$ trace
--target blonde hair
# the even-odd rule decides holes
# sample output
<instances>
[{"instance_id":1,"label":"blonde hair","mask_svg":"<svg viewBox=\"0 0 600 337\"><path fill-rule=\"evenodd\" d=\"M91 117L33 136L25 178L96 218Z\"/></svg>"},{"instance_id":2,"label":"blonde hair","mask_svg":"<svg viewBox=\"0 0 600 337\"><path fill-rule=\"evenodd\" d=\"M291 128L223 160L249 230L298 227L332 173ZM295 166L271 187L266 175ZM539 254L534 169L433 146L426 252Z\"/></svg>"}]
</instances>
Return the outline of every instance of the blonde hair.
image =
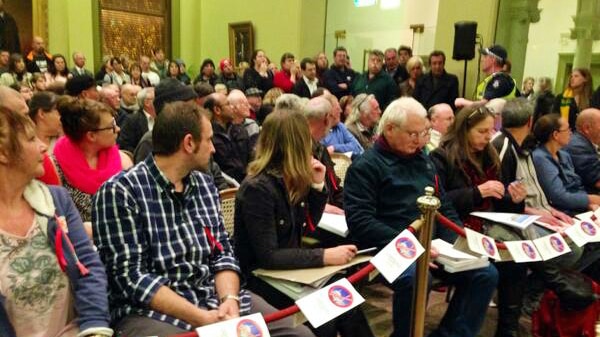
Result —
<instances>
[{"instance_id":1,"label":"blonde hair","mask_svg":"<svg viewBox=\"0 0 600 337\"><path fill-rule=\"evenodd\" d=\"M283 90L277 87L276 87L269 89L265 94L265 95L263 99L263 104L268 104L274 106L276 101L280 96L284 94Z\"/></svg>"},{"instance_id":2,"label":"blonde hair","mask_svg":"<svg viewBox=\"0 0 600 337\"><path fill-rule=\"evenodd\" d=\"M312 140L307 120L299 111L288 109L275 109L264 121L258 141L255 160L248 165L248 176L255 176L263 172L272 171L282 175L284 179L290 202L296 204L302 201L309 192L312 180L312 168L311 164L312 152Z\"/></svg>"}]
</instances>

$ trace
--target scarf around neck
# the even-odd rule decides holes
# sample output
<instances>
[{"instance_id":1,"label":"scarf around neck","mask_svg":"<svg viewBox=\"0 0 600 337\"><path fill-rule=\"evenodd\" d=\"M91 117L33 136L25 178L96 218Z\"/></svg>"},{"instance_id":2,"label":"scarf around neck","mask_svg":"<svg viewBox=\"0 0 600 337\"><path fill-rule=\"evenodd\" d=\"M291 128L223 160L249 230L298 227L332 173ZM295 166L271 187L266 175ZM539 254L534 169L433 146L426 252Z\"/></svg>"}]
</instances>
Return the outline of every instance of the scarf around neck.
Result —
<instances>
[{"instance_id":1,"label":"scarf around neck","mask_svg":"<svg viewBox=\"0 0 600 337\"><path fill-rule=\"evenodd\" d=\"M122 167L119 150L117 145L99 151L97 155L97 166L95 169L90 167L82 150L73 142L67 136L62 136L56 143L54 150L54 155L69 184L87 194L95 194L102 184L114 175L121 171Z\"/></svg>"}]
</instances>

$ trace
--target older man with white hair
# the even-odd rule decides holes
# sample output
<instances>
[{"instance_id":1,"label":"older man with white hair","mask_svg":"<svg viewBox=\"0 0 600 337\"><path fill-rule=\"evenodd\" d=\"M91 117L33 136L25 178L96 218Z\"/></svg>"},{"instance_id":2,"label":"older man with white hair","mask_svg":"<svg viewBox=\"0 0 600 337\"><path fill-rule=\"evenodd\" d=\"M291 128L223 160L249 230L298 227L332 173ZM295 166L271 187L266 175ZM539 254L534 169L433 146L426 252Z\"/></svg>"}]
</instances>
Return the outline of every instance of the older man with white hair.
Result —
<instances>
[{"instance_id":1,"label":"older man with white hair","mask_svg":"<svg viewBox=\"0 0 600 337\"><path fill-rule=\"evenodd\" d=\"M127 151L132 158L136 147L146 132L152 131L156 114L153 103L154 99L154 87L148 87L139 91L137 95L137 103L141 108L136 112L127 116L125 121L118 136L117 141L121 150Z\"/></svg>"},{"instance_id":2,"label":"older man with white hair","mask_svg":"<svg viewBox=\"0 0 600 337\"><path fill-rule=\"evenodd\" d=\"M344 197L346 216L351 238L362 248L371 247L383 248L412 222L421 216L415 200L423 194L426 186L436 186L436 170L430 158L421 151L422 139L429 135L425 108L413 98L403 97L392 102L386 109L380 121L377 132L379 136L374 146L354 161L346 176ZM436 269L430 272L448 283L455 285L457 289L439 326L430 336L452 336L475 337L482 326L489 302L497 283L498 275L494 265L484 268L451 274ZM416 267L413 263L396 281L388 285L394 290L393 301L393 316L394 328L393 337L405 337L412 336L410 329L411 304L416 275ZM446 200L443 191L438 191L441 201L440 212L456 223L461 223L450 202ZM456 235L438 224L434 235L452 243ZM429 253L434 256L438 253L433 250Z\"/></svg>"},{"instance_id":3,"label":"older man with white hair","mask_svg":"<svg viewBox=\"0 0 600 337\"><path fill-rule=\"evenodd\" d=\"M428 109L427 114L429 120L431 124L431 131L430 140L426 147L430 150L437 148L442 137L448 130L450 126L454 121L454 113L451 106L445 103L440 103L434 105Z\"/></svg>"},{"instance_id":4,"label":"older man with white hair","mask_svg":"<svg viewBox=\"0 0 600 337\"><path fill-rule=\"evenodd\" d=\"M362 94L358 94L352 102L352 110L345 123L348 130L358 141L364 150L372 147L375 137L375 130L382 113L377 100L374 95Z\"/></svg>"}]
</instances>

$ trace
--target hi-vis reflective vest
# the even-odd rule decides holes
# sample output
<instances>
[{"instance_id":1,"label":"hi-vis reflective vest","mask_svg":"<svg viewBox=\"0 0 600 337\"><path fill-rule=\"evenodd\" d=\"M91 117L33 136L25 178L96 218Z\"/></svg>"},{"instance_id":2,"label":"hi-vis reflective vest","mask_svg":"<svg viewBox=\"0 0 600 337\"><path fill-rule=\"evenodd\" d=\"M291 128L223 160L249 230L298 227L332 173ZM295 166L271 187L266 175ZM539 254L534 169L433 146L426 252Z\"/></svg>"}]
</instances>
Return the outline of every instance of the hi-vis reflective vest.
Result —
<instances>
[{"instance_id":1,"label":"hi-vis reflective vest","mask_svg":"<svg viewBox=\"0 0 600 337\"><path fill-rule=\"evenodd\" d=\"M485 90L490 82L498 75L504 74L501 72L495 72L487 77L481 82L478 85L476 89L476 99L479 100L483 99L484 97ZM502 98L508 100L516 98L516 93L517 87L516 83L512 77L506 76L512 81L513 85L512 89L509 94L505 95L506 96L494 97L495 98Z\"/></svg>"}]
</instances>

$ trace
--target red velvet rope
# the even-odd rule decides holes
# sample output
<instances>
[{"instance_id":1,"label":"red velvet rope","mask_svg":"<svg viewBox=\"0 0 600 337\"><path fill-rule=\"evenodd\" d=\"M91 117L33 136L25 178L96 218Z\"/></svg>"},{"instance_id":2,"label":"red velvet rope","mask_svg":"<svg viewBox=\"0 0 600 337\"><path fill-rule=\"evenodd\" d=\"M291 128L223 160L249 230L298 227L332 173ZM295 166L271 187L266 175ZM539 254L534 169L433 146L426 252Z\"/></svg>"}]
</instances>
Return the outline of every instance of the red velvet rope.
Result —
<instances>
[{"instance_id":1,"label":"red velvet rope","mask_svg":"<svg viewBox=\"0 0 600 337\"><path fill-rule=\"evenodd\" d=\"M287 317L292 315L300 311L298 306L294 304L294 305L273 313L264 316L264 319L267 324ZM375 266L369 263L355 273L347 278L349 282L353 284L358 282L375 270ZM199 337L195 331L185 333L176 335L171 337ZM407 229L414 234L416 230L412 227L410 225Z\"/></svg>"}]
</instances>

